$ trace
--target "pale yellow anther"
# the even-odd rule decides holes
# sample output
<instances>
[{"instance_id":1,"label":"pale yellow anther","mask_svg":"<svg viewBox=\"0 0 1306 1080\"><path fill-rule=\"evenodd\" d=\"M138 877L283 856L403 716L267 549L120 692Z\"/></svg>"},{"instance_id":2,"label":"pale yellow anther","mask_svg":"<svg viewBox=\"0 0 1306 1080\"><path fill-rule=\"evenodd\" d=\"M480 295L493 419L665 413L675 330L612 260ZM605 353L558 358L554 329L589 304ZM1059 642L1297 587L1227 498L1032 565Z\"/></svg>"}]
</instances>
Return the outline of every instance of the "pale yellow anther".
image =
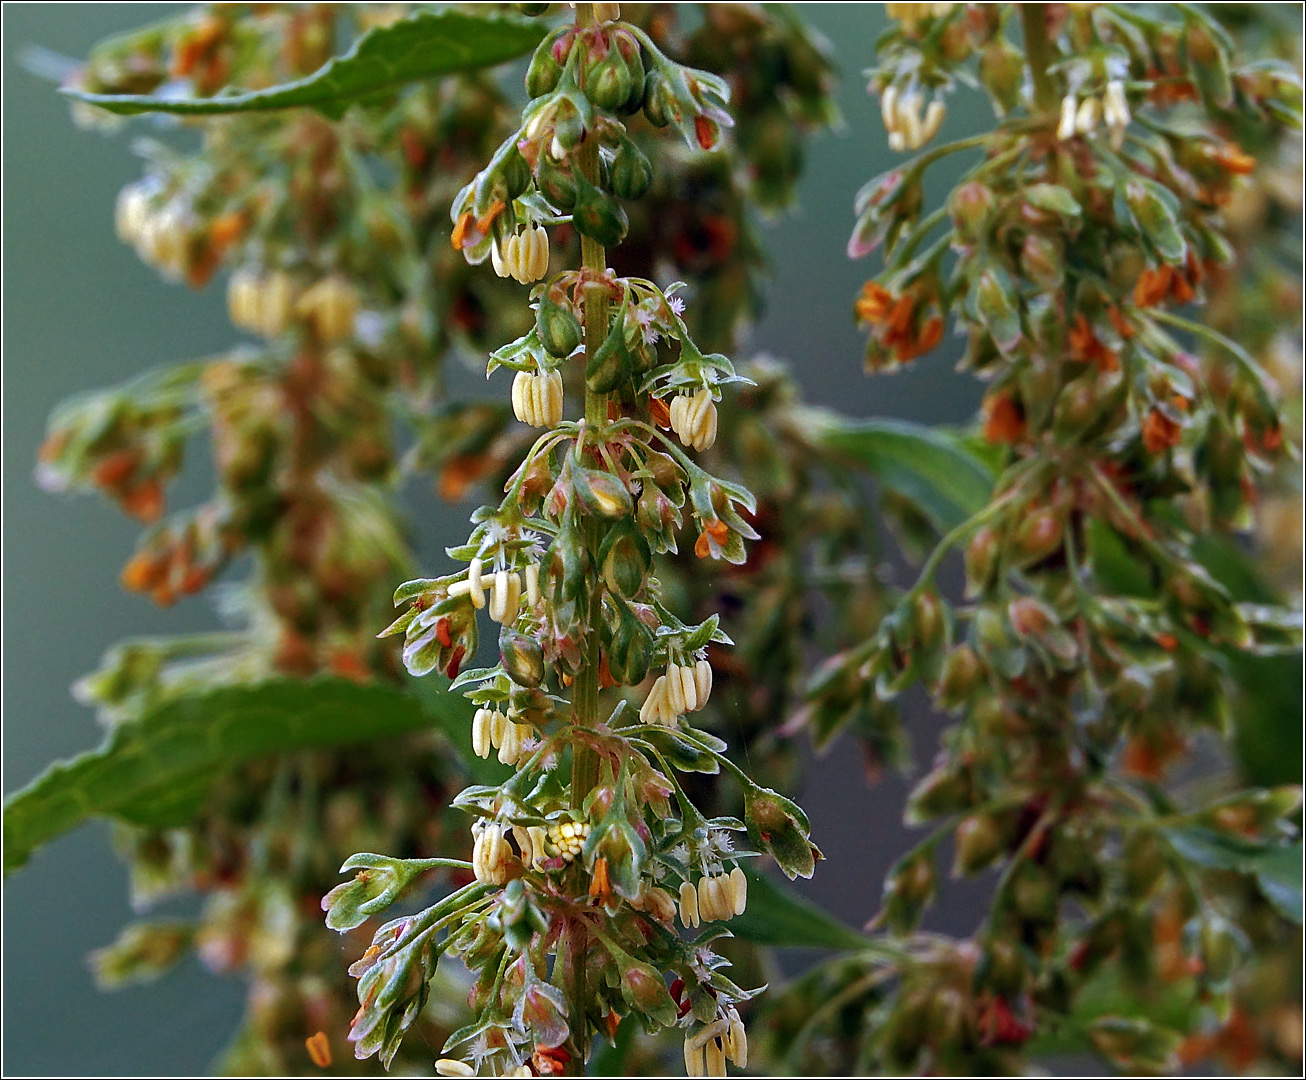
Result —
<instances>
[{"instance_id":1,"label":"pale yellow anther","mask_svg":"<svg viewBox=\"0 0 1306 1080\"><path fill-rule=\"evenodd\" d=\"M700 917L698 892L693 883L685 880L679 887L679 905L681 922L687 928L697 928L700 924Z\"/></svg>"}]
</instances>

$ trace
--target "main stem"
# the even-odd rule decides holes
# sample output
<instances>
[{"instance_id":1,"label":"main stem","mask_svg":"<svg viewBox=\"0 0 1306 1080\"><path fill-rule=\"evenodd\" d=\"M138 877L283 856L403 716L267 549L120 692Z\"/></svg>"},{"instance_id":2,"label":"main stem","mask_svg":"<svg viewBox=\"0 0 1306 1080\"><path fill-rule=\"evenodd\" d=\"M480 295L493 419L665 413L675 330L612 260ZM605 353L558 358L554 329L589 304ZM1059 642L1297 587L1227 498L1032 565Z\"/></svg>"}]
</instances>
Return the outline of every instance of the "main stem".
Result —
<instances>
[{"instance_id":1,"label":"main stem","mask_svg":"<svg viewBox=\"0 0 1306 1080\"><path fill-rule=\"evenodd\" d=\"M566 988L573 1057L568 1069L583 1075L586 1052L591 1040L587 1017L586 963L589 949L587 928L583 922L574 920L569 931ZM578 727L593 728L599 723L598 702L601 654L597 624L601 614L602 592L597 586L590 600L590 625L584 639L582 665L573 684L573 713ZM583 285L583 297L586 362L596 351L606 336L609 304L607 288L597 283ZM573 809L580 809L598 779L598 763L594 751L587 746L573 745L571 788ZM599 144L591 131L576 151L576 166L588 182L597 185L599 178ZM585 386L585 422L589 428L607 424L607 394L596 393ZM601 274L607 269L605 248L595 240L581 236L583 269ZM589 551L597 551L599 539L596 522L587 519L582 533ZM594 23L593 5L581 2L576 9L576 25L583 28Z\"/></svg>"},{"instance_id":2,"label":"main stem","mask_svg":"<svg viewBox=\"0 0 1306 1080\"><path fill-rule=\"evenodd\" d=\"M1056 89L1049 74L1049 69L1052 62L1052 47L1047 28L1047 5L1043 3L1028 3L1019 5L1028 63L1032 79L1035 109L1041 113L1049 113L1057 109L1059 104Z\"/></svg>"}]
</instances>

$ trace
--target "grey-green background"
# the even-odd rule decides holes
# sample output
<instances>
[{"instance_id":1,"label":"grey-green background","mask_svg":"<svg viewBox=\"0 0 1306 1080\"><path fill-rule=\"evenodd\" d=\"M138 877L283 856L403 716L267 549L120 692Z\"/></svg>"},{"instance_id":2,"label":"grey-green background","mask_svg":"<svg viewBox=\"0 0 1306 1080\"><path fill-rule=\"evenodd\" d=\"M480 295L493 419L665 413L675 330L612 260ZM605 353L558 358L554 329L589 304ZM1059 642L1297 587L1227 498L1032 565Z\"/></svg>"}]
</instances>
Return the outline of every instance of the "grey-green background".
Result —
<instances>
[{"instance_id":1,"label":"grey-green background","mask_svg":"<svg viewBox=\"0 0 1306 1080\"><path fill-rule=\"evenodd\" d=\"M235 337L225 318L221 282L200 293L165 285L112 235L112 209L117 189L139 174L130 140L146 126L138 121L113 138L77 130L54 87L21 69L17 55L30 44L78 58L100 37L148 22L180 4L4 4L3 447L4 790L13 792L52 760L92 747L102 736L92 715L69 698L68 685L95 666L104 648L125 637L211 627L217 622L208 598L190 599L165 612L119 589L117 573L139 530L99 497L56 498L37 490L31 476L49 410L72 393L121 381L146 367L223 350ZM83 959L131 918L124 870L111 851L106 827L95 823L40 852L4 889L4 1072L8 1074L139 1075L201 1073L225 1041L241 1012L242 987L237 977L214 978L191 960L156 984L100 995ZM853 194L865 180L891 164L874 100L865 93L863 74L884 19L879 4L810 4L801 13L835 44L846 129L812 144L798 210L767 226L765 235L774 267L767 312L748 346L792 361L809 399L851 413L959 423L974 410L977 388L952 372L955 348L890 377L866 378L861 371L862 338L851 322L851 302L870 268L844 257ZM828 859L805 891L858 926L875 912L883 873L907 842L899 823L905 783L896 777L868 786L855 752L846 744L815 762L802 797ZM462 526L463 510L451 513L420 491L410 500L429 565ZM201 453L195 453L171 505L202 499L211 480ZM966 933L975 915L974 892L952 896L934 925ZM944 136L989 122L980 102L952 111ZM928 760L937 726L921 714L912 720L919 757ZM184 914L187 903L162 909Z\"/></svg>"}]
</instances>

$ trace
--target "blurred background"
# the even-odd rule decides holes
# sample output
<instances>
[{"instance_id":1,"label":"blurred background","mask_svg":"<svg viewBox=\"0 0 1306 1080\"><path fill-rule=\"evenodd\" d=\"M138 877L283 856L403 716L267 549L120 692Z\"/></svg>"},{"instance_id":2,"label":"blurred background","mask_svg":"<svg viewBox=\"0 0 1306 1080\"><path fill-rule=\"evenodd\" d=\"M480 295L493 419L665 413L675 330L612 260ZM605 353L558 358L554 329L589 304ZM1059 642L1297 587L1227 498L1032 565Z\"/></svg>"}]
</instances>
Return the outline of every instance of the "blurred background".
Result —
<instances>
[{"instance_id":1,"label":"blurred background","mask_svg":"<svg viewBox=\"0 0 1306 1080\"><path fill-rule=\"evenodd\" d=\"M25 70L19 57L31 45L80 59L97 40L185 6L173 4L3 5L4 291L3 452L4 790L12 793L52 761L94 747L103 735L91 713L70 699L69 684L95 667L104 649L125 637L214 628L218 622L208 598L190 598L165 611L122 591L116 577L140 530L101 498L55 498L36 489L31 475L48 414L57 403L80 391L115 384L153 365L208 355L232 344L221 280L199 293L162 283L113 233L113 204L119 188L140 174L130 143L142 120L111 137L78 130L56 88ZM148 1075L201 1073L224 1044L241 1013L243 990L237 979L212 977L190 959L156 984L101 995L94 987L84 956L111 941L130 916L124 869L110 849L108 830L97 822L39 853L4 889L4 1071L8 1074ZM879 4L804 4L800 13L831 40L842 79L839 101L846 128L812 142L797 209L764 229L773 269L766 313L742 353L765 352L792 363L808 400L851 414L962 424L973 414L979 395L976 383L953 373L959 343L893 376L865 377L861 368L863 337L852 324L851 303L871 267L848 262L844 252L856 189L891 163L877 109L862 80L885 16ZM894 775L869 785L858 754L845 742L810 764L801 798L828 859L803 892L858 927L878 908L883 873L909 843L900 821L907 783ZM447 507L425 490L413 490L408 504L428 568L464 526L470 506ZM964 934L973 928L979 884L952 888L927 925ZM983 103L962 93L949 111L945 138L992 122ZM928 764L939 726L914 699L906 712L919 763ZM176 489L176 506L200 500L213 481L196 453ZM453 388L484 393L484 379L469 369ZM952 173L939 168L928 201L952 184ZM187 915L187 904L173 902L161 912Z\"/></svg>"}]
</instances>

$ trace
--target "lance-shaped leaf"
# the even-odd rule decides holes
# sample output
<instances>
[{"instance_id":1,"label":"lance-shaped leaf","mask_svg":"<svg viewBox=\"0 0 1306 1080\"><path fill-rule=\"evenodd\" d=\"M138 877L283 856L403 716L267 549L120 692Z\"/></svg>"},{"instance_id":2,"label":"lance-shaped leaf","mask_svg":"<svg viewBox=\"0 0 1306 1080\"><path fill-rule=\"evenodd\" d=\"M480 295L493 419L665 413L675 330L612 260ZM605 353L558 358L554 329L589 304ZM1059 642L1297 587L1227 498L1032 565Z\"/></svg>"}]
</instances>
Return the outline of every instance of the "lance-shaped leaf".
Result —
<instances>
[{"instance_id":1,"label":"lance-shaped leaf","mask_svg":"<svg viewBox=\"0 0 1306 1080\"><path fill-rule=\"evenodd\" d=\"M334 58L306 78L256 91L206 98L170 98L152 95L107 95L67 89L65 94L121 115L160 112L182 115L216 115L304 106L314 108L333 119L339 119L351 104L418 80L488 67L529 54L543 37L546 28L539 22L498 15L491 16L452 11L421 11L387 26L377 27L363 34L346 54Z\"/></svg>"},{"instance_id":2,"label":"lance-shaped leaf","mask_svg":"<svg viewBox=\"0 0 1306 1080\"><path fill-rule=\"evenodd\" d=\"M807 900L797 895L792 889L768 876L747 867L744 872L748 880L748 898L745 912L731 919L728 925L734 936L759 945L778 947L800 947L847 950L865 948L868 939Z\"/></svg>"},{"instance_id":3,"label":"lance-shaped leaf","mask_svg":"<svg viewBox=\"0 0 1306 1080\"><path fill-rule=\"evenodd\" d=\"M827 448L847 455L869 469L886 488L916 505L939 531L946 531L970 517L986 506L993 484L993 475L983 462L947 436L929 428L897 420L850 421L832 418L821 430L819 441Z\"/></svg>"},{"instance_id":4,"label":"lance-shaped leaf","mask_svg":"<svg viewBox=\"0 0 1306 1080\"><path fill-rule=\"evenodd\" d=\"M299 749L372 741L436 727L458 732L460 745L470 724L471 704L456 695L429 693L420 698L393 687L329 678L304 681L278 679L252 685L225 687L168 701L117 727L100 748L55 765L5 802L3 823L5 875L23 865L36 849L91 818L108 815L137 824L167 827L186 824L197 811L212 782L231 767L250 760Z\"/></svg>"}]
</instances>

